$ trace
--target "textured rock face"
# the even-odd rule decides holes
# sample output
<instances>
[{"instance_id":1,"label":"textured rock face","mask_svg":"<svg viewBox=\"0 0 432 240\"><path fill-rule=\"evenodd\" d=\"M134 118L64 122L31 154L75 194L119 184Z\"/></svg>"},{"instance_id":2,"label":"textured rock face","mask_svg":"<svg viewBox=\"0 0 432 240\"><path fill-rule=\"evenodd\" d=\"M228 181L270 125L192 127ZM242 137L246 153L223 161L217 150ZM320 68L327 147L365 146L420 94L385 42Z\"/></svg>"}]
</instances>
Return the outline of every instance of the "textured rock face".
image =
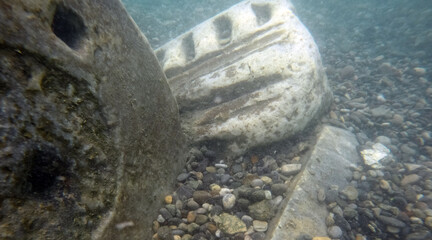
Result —
<instances>
[{"instance_id":1,"label":"textured rock face","mask_svg":"<svg viewBox=\"0 0 432 240\"><path fill-rule=\"evenodd\" d=\"M226 145L228 154L237 155L254 146L265 144L291 136L301 131L329 107L332 97L322 65L317 47L308 31L293 13L291 4L284 0L267 1L253 0L240 3L201 24L158 49L156 53L167 76L171 88L179 104L183 126L194 141L217 141Z\"/></svg>"},{"instance_id":2,"label":"textured rock face","mask_svg":"<svg viewBox=\"0 0 432 240\"><path fill-rule=\"evenodd\" d=\"M182 140L177 106L155 56L146 40L129 17L120 2L116 0L61 1L21 0L15 1L1 1L0 6L0 201L0 239L151 239L151 220L156 216L159 205L158 200L169 190L163 187L170 186L182 164Z\"/></svg>"}]
</instances>

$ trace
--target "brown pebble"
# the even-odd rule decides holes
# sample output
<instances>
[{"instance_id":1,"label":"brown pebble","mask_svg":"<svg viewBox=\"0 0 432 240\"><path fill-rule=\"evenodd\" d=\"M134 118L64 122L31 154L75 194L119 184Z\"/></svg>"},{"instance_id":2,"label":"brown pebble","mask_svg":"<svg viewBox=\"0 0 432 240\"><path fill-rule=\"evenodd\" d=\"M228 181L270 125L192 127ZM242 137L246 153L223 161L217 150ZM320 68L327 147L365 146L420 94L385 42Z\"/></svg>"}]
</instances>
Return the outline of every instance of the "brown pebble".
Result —
<instances>
[{"instance_id":1,"label":"brown pebble","mask_svg":"<svg viewBox=\"0 0 432 240\"><path fill-rule=\"evenodd\" d=\"M312 240L332 240L328 237L313 237Z\"/></svg>"},{"instance_id":2,"label":"brown pebble","mask_svg":"<svg viewBox=\"0 0 432 240\"><path fill-rule=\"evenodd\" d=\"M189 211L187 217L187 222L191 223L195 221L196 217L196 213L193 211Z\"/></svg>"},{"instance_id":3,"label":"brown pebble","mask_svg":"<svg viewBox=\"0 0 432 240\"><path fill-rule=\"evenodd\" d=\"M217 230L217 226L215 224L211 223L210 222L207 226L207 228L213 235Z\"/></svg>"}]
</instances>

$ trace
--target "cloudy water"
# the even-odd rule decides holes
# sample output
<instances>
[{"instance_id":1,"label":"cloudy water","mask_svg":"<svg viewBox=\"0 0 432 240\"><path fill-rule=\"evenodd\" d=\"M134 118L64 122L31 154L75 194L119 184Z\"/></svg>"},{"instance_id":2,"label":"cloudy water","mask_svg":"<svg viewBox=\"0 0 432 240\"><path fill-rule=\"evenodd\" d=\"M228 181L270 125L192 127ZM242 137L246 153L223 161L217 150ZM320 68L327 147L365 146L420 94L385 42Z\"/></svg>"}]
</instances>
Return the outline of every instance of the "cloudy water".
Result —
<instances>
[{"instance_id":1,"label":"cloudy water","mask_svg":"<svg viewBox=\"0 0 432 240\"><path fill-rule=\"evenodd\" d=\"M357 151L362 161L351 166L350 188L338 189L323 189L322 204L326 204L329 212L323 219L327 226L327 235L334 239L432 239L432 24L432 0L399 1L342 1L294 0L295 12L314 38L318 46L334 99L329 111L320 121L318 125L325 124L345 129L354 134L359 144ZM165 226L177 226L172 232L179 239L263 239L271 221L251 216L252 204L269 192L274 195L269 198L276 201L278 196L286 197L284 183L290 182L292 177L283 177L273 184L269 172L260 169L274 163L279 170L284 163L293 167L308 149L313 147L314 129L287 141L253 150L244 154L243 158L251 162L251 166L242 164L242 160L228 164L208 162L199 172L194 166L186 166L184 173L178 176L178 187L186 185L195 191L193 197L184 201L176 201L179 193L167 196L165 206L152 226L155 233L162 235L171 230ZM185 0L171 1L123 0L127 10L155 49L238 2L233 0ZM213 219L213 215L222 216L237 216L247 230L230 234L219 221L237 221L230 219ZM257 189L255 194L240 193L232 189L240 188L249 174L260 177L246 183ZM196 155L211 159L217 149L209 146L196 148ZM215 192L228 191L224 198L213 201L207 201ZM310 239L318 236L305 232L297 239ZM200 161L188 161L189 165L200 165ZM227 208L225 204L235 204L234 208Z\"/></svg>"}]
</instances>

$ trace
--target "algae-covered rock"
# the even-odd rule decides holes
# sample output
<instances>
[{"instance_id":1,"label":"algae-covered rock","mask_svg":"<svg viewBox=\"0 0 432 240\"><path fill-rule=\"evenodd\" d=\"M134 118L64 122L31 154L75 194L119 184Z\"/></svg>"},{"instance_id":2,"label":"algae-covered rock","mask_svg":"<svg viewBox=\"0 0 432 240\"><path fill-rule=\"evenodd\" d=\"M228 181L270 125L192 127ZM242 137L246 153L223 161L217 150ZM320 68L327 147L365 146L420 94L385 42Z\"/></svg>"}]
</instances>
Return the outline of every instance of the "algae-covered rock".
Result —
<instances>
[{"instance_id":1,"label":"algae-covered rock","mask_svg":"<svg viewBox=\"0 0 432 240\"><path fill-rule=\"evenodd\" d=\"M154 54L145 38L132 21L118 0L49 1L35 0L1 1L0 6L0 198L1 205L0 239L151 239L151 219L156 216L160 203L157 199L162 199L182 165L182 136L180 132L177 106Z\"/></svg>"},{"instance_id":2,"label":"algae-covered rock","mask_svg":"<svg viewBox=\"0 0 432 240\"><path fill-rule=\"evenodd\" d=\"M213 217L213 219L216 223L218 228L224 233L232 235L237 233L246 232L247 228L246 229L246 224L240 219L236 216L225 213L221 213L223 214Z\"/></svg>"}]
</instances>

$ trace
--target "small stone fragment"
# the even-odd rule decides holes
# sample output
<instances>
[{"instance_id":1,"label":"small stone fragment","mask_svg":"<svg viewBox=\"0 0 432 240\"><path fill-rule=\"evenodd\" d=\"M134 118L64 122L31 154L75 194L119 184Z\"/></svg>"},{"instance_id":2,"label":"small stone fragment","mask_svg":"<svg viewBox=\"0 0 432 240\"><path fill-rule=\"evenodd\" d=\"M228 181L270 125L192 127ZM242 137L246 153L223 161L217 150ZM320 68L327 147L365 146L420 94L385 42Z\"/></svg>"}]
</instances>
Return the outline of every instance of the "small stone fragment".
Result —
<instances>
[{"instance_id":1,"label":"small stone fragment","mask_svg":"<svg viewBox=\"0 0 432 240\"><path fill-rule=\"evenodd\" d=\"M267 231L268 225L269 224L265 221L254 220L253 223L253 227L255 231L259 232L263 232Z\"/></svg>"}]
</instances>

